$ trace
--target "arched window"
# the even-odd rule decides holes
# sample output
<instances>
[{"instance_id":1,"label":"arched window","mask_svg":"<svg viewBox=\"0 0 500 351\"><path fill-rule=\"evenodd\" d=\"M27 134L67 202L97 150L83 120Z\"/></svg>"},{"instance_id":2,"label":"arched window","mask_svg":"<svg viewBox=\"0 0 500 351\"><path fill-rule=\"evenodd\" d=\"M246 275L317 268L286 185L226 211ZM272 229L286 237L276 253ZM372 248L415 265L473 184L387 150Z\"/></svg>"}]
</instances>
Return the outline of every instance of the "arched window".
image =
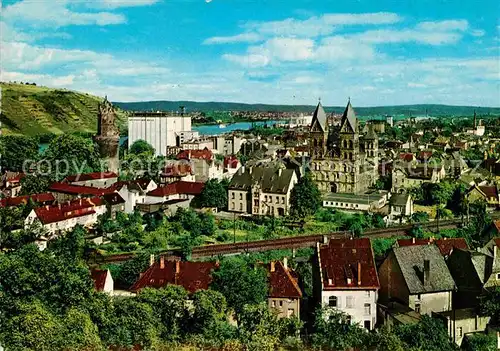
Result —
<instances>
[{"instance_id":1,"label":"arched window","mask_svg":"<svg viewBox=\"0 0 500 351\"><path fill-rule=\"evenodd\" d=\"M349 148L352 149L353 147L353 142L351 139L349 142Z\"/></svg>"},{"instance_id":2,"label":"arched window","mask_svg":"<svg viewBox=\"0 0 500 351\"><path fill-rule=\"evenodd\" d=\"M336 296L330 296L329 299L329 303L328 303L330 307L337 307L337 303L338 301Z\"/></svg>"},{"instance_id":3,"label":"arched window","mask_svg":"<svg viewBox=\"0 0 500 351\"><path fill-rule=\"evenodd\" d=\"M318 146L317 141L315 138L313 143L316 148L317 144Z\"/></svg>"},{"instance_id":4,"label":"arched window","mask_svg":"<svg viewBox=\"0 0 500 351\"><path fill-rule=\"evenodd\" d=\"M347 140L344 140L343 143L343 147L346 148L347 148Z\"/></svg>"},{"instance_id":5,"label":"arched window","mask_svg":"<svg viewBox=\"0 0 500 351\"><path fill-rule=\"evenodd\" d=\"M351 151L349 154L349 159L352 160L353 160L353 154Z\"/></svg>"},{"instance_id":6,"label":"arched window","mask_svg":"<svg viewBox=\"0 0 500 351\"><path fill-rule=\"evenodd\" d=\"M323 147L323 140L320 140L319 142L319 146L322 147Z\"/></svg>"}]
</instances>

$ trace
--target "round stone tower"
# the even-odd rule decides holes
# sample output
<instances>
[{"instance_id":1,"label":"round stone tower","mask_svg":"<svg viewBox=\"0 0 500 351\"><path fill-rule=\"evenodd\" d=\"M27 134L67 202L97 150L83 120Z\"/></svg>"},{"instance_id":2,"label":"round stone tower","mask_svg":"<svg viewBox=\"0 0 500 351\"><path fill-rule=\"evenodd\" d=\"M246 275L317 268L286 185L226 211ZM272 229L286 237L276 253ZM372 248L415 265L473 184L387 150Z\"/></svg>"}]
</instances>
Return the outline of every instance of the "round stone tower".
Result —
<instances>
[{"instance_id":1,"label":"round stone tower","mask_svg":"<svg viewBox=\"0 0 500 351\"><path fill-rule=\"evenodd\" d=\"M98 127L97 134L94 138L94 141L98 144L101 157L106 163L108 171L118 173L119 169L119 140L120 138L118 129L115 125L116 115L112 104L105 97L104 101L98 105Z\"/></svg>"}]
</instances>

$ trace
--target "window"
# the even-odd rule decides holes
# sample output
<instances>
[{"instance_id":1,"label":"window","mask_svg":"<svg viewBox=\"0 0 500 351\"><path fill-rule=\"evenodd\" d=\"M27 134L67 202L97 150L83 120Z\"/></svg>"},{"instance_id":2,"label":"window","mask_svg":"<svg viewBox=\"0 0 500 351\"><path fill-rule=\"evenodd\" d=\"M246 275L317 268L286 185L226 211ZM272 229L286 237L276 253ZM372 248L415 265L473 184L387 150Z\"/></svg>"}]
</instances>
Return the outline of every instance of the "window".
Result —
<instances>
[{"instance_id":1,"label":"window","mask_svg":"<svg viewBox=\"0 0 500 351\"><path fill-rule=\"evenodd\" d=\"M283 307L283 301L279 301L280 308L281 307Z\"/></svg>"},{"instance_id":2,"label":"window","mask_svg":"<svg viewBox=\"0 0 500 351\"><path fill-rule=\"evenodd\" d=\"M235 207L235 202L232 202L232 208L234 211Z\"/></svg>"},{"instance_id":3,"label":"window","mask_svg":"<svg viewBox=\"0 0 500 351\"><path fill-rule=\"evenodd\" d=\"M285 198L283 195L282 200L282 204L285 204Z\"/></svg>"},{"instance_id":4,"label":"window","mask_svg":"<svg viewBox=\"0 0 500 351\"><path fill-rule=\"evenodd\" d=\"M287 316L288 318L294 316L295 313L293 309L288 309L287 314Z\"/></svg>"},{"instance_id":5,"label":"window","mask_svg":"<svg viewBox=\"0 0 500 351\"><path fill-rule=\"evenodd\" d=\"M337 297L335 296L330 296L329 299L329 303L328 303L330 307L337 307Z\"/></svg>"},{"instance_id":6,"label":"window","mask_svg":"<svg viewBox=\"0 0 500 351\"><path fill-rule=\"evenodd\" d=\"M366 303L364 305L364 314L367 315L371 315L371 305L372 304Z\"/></svg>"},{"instance_id":7,"label":"window","mask_svg":"<svg viewBox=\"0 0 500 351\"><path fill-rule=\"evenodd\" d=\"M371 330L371 321L367 320L366 321L365 319L364 324L365 329L370 330Z\"/></svg>"},{"instance_id":8,"label":"window","mask_svg":"<svg viewBox=\"0 0 500 351\"><path fill-rule=\"evenodd\" d=\"M233 191L231 194L231 198L234 199L235 199L235 194Z\"/></svg>"},{"instance_id":9,"label":"window","mask_svg":"<svg viewBox=\"0 0 500 351\"><path fill-rule=\"evenodd\" d=\"M353 308L354 304L354 300L353 296L347 296L346 301L346 308Z\"/></svg>"},{"instance_id":10,"label":"window","mask_svg":"<svg viewBox=\"0 0 500 351\"><path fill-rule=\"evenodd\" d=\"M241 203L239 204L240 210L241 212L243 209L243 204Z\"/></svg>"},{"instance_id":11,"label":"window","mask_svg":"<svg viewBox=\"0 0 500 351\"><path fill-rule=\"evenodd\" d=\"M273 300L272 303L272 307L275 308L276 306L276 301Z\"/></svg>"},{"instance_id":12,"label":"window","mask_svg":"<svg viewBox=\"0 0 500 351\"><path fill-rule=\"evenodd\" d=\"M415 305L415 312L420 313L421 309L421 307L420 303L416 304Z\"/></svg>"},{"instance_id":13,"label":"window","mask_svg":"<svg viewBox=\"0 0 500 351\"><path fill-rule=\"evenodd\" d=\"M243 200L243 195L244 194L240 193L240 200Z\"/></svg>"},{"instance_id":14,"label":"window","mask_svg":"<svg viewBox=\"0 0 500 351\"><path fill-rule=\"evenodd\" d=\"M499 280L500 280L500 273L497 273L496 279Z\"/></svg>"},{"instance_id":15,"label":"window","mask_svg":"<svg viewBox=\"0 0 500 351\"><path fill-rule=\"evenodd\" d=\"M463 329L462 327L458 327L457 330L457 335L458 337L462 337L463 335Z\"/></svg>"},{"instance_id":16,"label":"window","mask_svg":"<svg viewBox=\"0 0 500 351\"><path fill-rule=\"evenodd\" d=\"M346 318L346 323L350 325L352 321L352 317L349 315L347 315Z\"/></svg>"}]
</instances>

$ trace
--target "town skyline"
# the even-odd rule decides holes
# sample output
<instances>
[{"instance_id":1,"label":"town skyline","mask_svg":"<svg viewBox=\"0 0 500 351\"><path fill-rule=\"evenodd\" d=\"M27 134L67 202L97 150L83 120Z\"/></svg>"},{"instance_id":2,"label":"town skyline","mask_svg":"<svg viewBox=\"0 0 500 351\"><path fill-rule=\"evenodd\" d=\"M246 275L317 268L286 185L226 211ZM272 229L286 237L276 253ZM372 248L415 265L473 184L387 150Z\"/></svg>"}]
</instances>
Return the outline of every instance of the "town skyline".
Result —
<instances>
[{"instance_id":1,"label":"town skyline","mask_svg":"<svg viewBox=\"0 0 500 351\"><path fill-rule=\"evenodd\" d=\"M495 13L499 6L492 1L476 7L473 1L456 5L446 2L431 2L403 4L387 1L375 5L364 1L319 5L297 0L286 5L240 2L230 5L221 1L109 1L71 1L49 2L3 1L1 25L2 54L1 81L27 81L58 88L65 88L108 97L113 101L185 100L298 105L314 105L320 96L325 105L344 105L349 96L358 107L430 103L451 105L498 106L500 68L498 59L499 27Z\"/></svg>"}]
</instances>

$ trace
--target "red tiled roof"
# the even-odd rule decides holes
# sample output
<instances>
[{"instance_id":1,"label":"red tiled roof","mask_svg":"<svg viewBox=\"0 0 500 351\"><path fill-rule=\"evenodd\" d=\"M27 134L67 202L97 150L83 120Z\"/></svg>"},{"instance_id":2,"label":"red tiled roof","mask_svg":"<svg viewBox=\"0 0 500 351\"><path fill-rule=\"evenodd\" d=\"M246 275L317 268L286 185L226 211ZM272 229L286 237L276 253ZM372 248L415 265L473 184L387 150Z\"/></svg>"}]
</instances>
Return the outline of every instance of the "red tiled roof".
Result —
<instances>
[{"instance_id":1,"label":"red tiled roof","mask_svg":"<svg viewBox=\"0 0 500 351\"><path fill-rule=\"evenodd\" d=\"M486 195L488 199L491 198L498 198L498 195L496 186L478 186L479 189Z\"/></svg>"},{"instance_id":2,"label":"red tiled roof","mask_svg":"<svg viewBox=\"0 0 500 351\"><path fill-rule=\"evenodd\" d=\"M410 162L414 160L414 155L411 153L400 153L399 156L400 159L406 161L406 162Z\"/></svg>"},{"instance_id":3,"label":"red tiled roof","mask_svg":"<svg viewBox=\"0 0 500 351\"><path fill-rule=\"evenodd\" d=\"M202 150L183 150L178 153L176 157L178 159L198 159L211 160L213 159L213 155L212 151L206 148Z\"/></svg>"},{"instance_id":4,"label":"red tiled roof","mask_svg":"<svg viewBox=\"0 0 500 351\"><path fill-rule=\"evenodd\" d=\"M237 157L235 156L226 156L224 159L223 166L224 164L224 168L237 168L239 161Z\"/></svg>"},{"instance_id":5,"label":"red tiled roof","mask_svg":"<svg viewBox=\"0 0 500 351\"><path fill-rule=\"evenodd\" d=\"M34 210L39 220L44 224L48 224L62 221L67 219L79 217L96 213L94 207L103 205L103 200L97 197L86 199L80 199L56 205L57 206L47 206L35 208Z\"/></svg>"},{"instance_id":6,"label":"red tiled roof","mask_svg":"<svg viewBox=\"0 0 500 351\"><path fill-rule=\"evenodd\" d=\"M194 174L190 164L186 162L182 162L180 163L170 164L165 167L163 171L162 175L168 177L181 177Z\"/></svg>"},{"instance_id":7,"label":"red tiled roof","mask_svg":"<svg viewBox=\"0 0 500 351\"><path fill-rule=\"evenodd\" d=\"M424 245L429 245L434 243L439 249L442 255L446 256L450 255L452 250L455 248L460 249L465 249L463 250L469 249L467 242L464 238L448 238L438 239L428 238L426 239L398 239L397 242L398 246L403 247L401 246Z\"/></svg>"},{"instance_id":8,"label":"red tiled roof","mask_svg":"<svg viewBox=\"0 0 500 351\"><path fill-rule=\"evenodd\" d=\"M95 289L98 291L103 291L105 286L106 278L107 278L108 270L103 270L95 268L91 270L91 277L94 282Z\"/></svg>"},{"instance_id":9,"label":"red tiled roof","mask_svg":"<svg viewBox=\"0 0 500 351\"><path fill-rule=\"evenodd\" d=\"M302 298L302 293L298 285L297 278L292 276L292 272L289 267L286 269L281 261L273 261L268 265L269 275L268 279L269 287L269 297L278 298ZM270 268L274 265L274 271Z\"/></svg>"},{"instance_id":10,"label":"red tiled roof","mask_svg":"<svg viewBox=\"0 0 500 351\"><path fill-rule=\"evenodd\" d=\"M81 174L69 176L63 180L70 183L75 182L84 181L97 180L102 179L117 178L118 176L116 173L112 172L95 172L93 173Z\"/></svg>"},{"instance_id":11,"label":"red tiled roof","mask_svg":"<svg viewBox=\"0 0 500 351\"><path fill-rule=\"evenodd\" d=\"M211 262L170 261L165 260L162 269L161 260L156 262L145 271L129 290L136 292L146 287L161 288L168 284L179 285L185 288L190 294L202 289L207 289L212 281L211 271L216 268L218 264Z\"/></svg>"},{"instance_id":12,"label":"red tiled roof","mask_svg":"<svg viewBox=\"0 0 500 351\"><path fill-rule=\"evenodd\" d=\"M30 198L34 203L39 203L54 202L55 200L54 196L50 193L43 193L41 194L37 194L8 198L0 199L0 207L18 206L22 204L27 204Z\"/></svg>"},{"instance_id":13,"label":"red tiled roof","mask_svg":"<svg viewBox=\"0 0 500 351\"><path fill-rule=\"evenodd\" d=\"M53 192L69 194L76 195L89 195L100 196L105 194L114 192L115 190L113 186L106 189L77 185L62 183L53 183L48 189Z\"/></svg>"},{"instance_id":14,"label":"red tiled roof","mask_svg":"<svg viewBox=\"0 0 500 351\"><path fill-rule=\"evenodd\" d=\"M322 275L323 285L323 289L328 290L361 289L379 289L380 285L376 268L370 240L367 238L360 238L356 239L330 239L329 244L323 244L319 246L319 263Z\"/></svg>"},{"instance_id":15,"label":"red tiled roof","mask_svg":"<svg viewBox=\"0 0 500 351\"><path fill-rule=\"evenodd\" d=\"M154 190L147 193L148 196L162 197L176 194L180 194L199 195L202 191L205 183L199 182L194 182L178 181L173 183L167 184L169 185L159 187Z\"/></svg>"}]
</instances>

